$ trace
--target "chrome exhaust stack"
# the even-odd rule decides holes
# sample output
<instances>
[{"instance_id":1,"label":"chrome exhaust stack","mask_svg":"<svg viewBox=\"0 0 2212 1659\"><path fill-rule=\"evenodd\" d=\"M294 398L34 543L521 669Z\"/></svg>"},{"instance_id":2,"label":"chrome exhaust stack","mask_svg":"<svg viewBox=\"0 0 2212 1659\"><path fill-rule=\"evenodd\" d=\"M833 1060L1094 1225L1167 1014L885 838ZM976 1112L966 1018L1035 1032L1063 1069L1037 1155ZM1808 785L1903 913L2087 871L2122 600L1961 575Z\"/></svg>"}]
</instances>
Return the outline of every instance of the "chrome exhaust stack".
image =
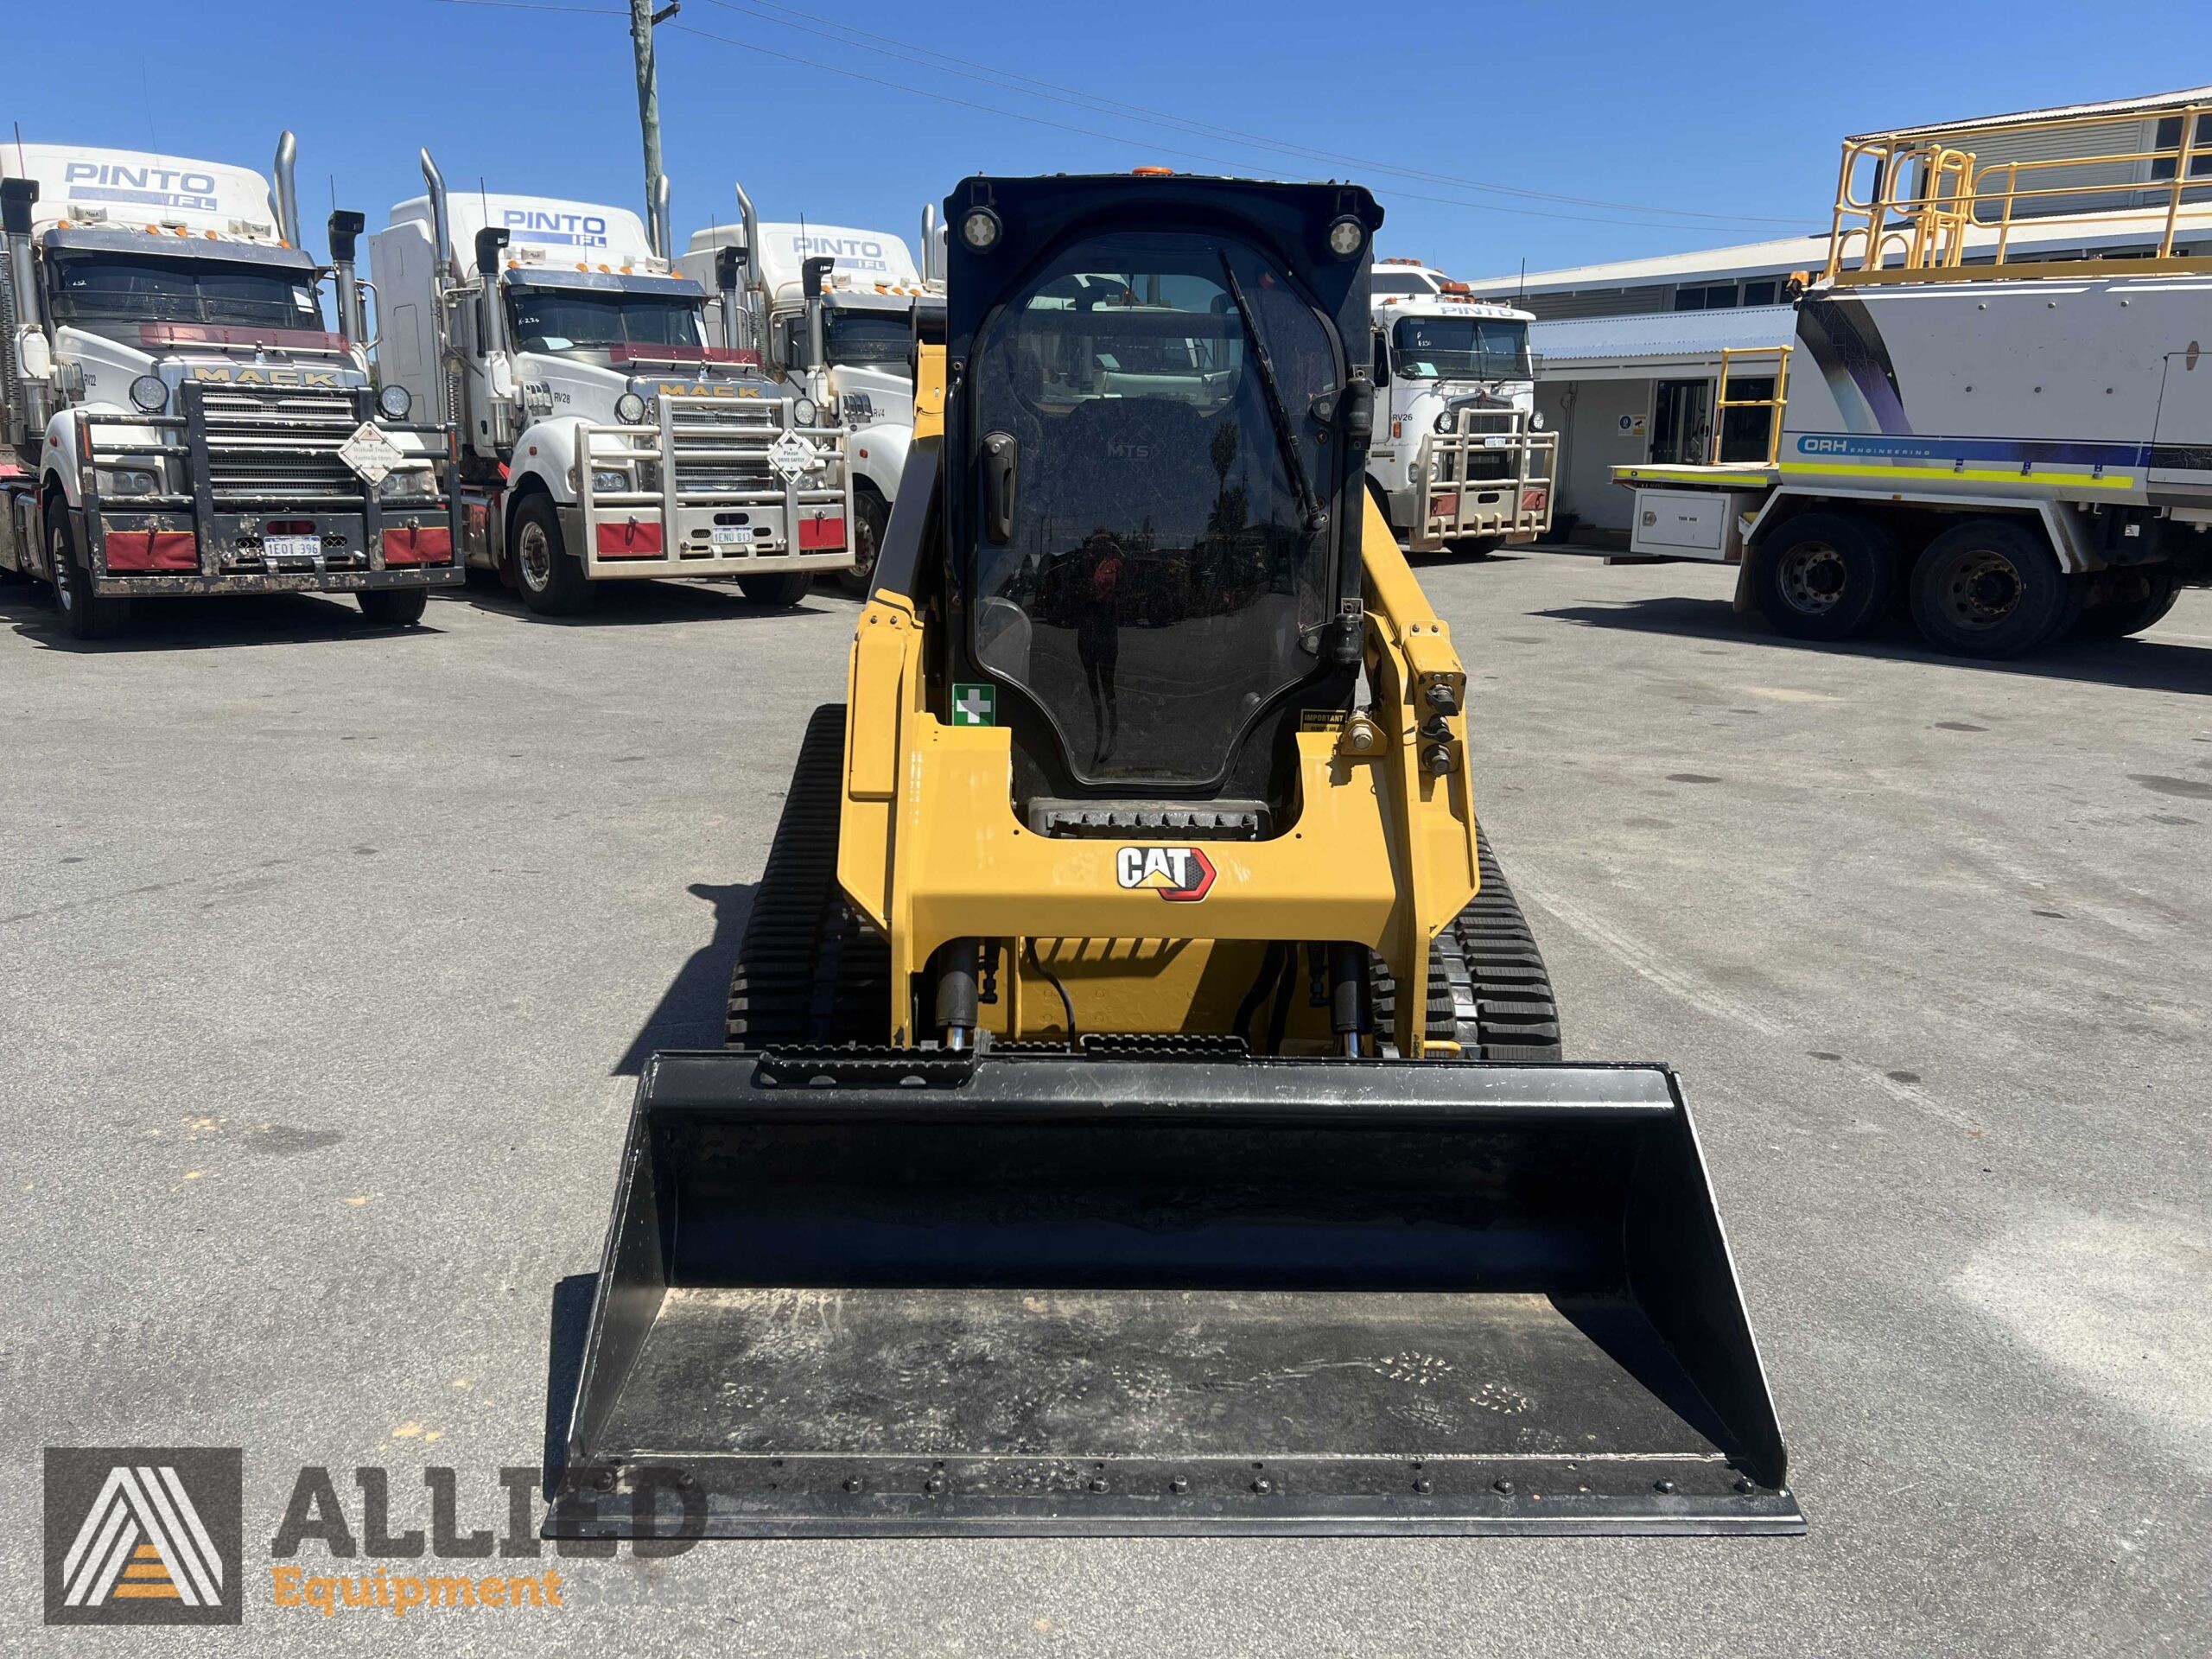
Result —
<instances>
[{"instance_id":1,"label":"chrome exhaust stack","mask_svg":"<svg viewBox=\"0 0 2212 1659\"><path fill-rule=\"evenodd\" d=\"M296 142L294 133L288 129L281 134L274 161L275 189L271 203L277 220L279 235L287 245L296 250L302 248L295 172Z\"/></svg>"}]
</instances>

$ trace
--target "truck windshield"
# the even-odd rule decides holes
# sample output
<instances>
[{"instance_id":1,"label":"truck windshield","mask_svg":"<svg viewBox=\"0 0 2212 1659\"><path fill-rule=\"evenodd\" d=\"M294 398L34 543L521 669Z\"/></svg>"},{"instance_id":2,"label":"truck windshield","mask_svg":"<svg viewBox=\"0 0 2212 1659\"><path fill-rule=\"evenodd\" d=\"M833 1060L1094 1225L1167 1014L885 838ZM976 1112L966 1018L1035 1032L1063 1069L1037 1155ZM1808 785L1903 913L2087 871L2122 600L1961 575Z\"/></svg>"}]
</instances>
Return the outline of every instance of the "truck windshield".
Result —
<instances>
[{"instance_id":1,"label":"truck windshield","mask_svg":"<svg viewBox=\"0 0 2212 1659\"><path fill-rule=\"evenodd\" d=\"M867 309L826 307L823 318L828 359L832 365L907 367L912 350L913 326L909 314L902 310Z\"/></svg>"},{"instance_id":2,"label":"truck windshield","mask_svg":"<svg viewBox=\"0 0 2212 1659\"><path fill-rule=\"evenodd\" d=\"M993 317L977 341L974 435L982 446L1012 438L1011 523L978 533L971 648L980 665L1023 690L1052 721L1071 772L1086 784L1199 786L1224 774L1240 734L1274 698L1319 669L1314 642L1330 608L1330 540L1310 531L1288 450L1322 494L1332 487L1334 459L1307 410L1341 376L1333 333L1281 268L1244 243L1211 235L1157 232L1100 236L1070 246ZM1281 438L1244 319L1247 311L1269 355L1290 435ZM1006 498L981 479L977 500Z\"/></svg>"},{"instance_id":3,"label":"truck windshield","mask_svg":"<svg viewBox=\"0 0 2212 1659\"><path fill-rule=\"evenodd\" d=\"M156 259L142 256L76 255L56 259L51 283L54 314L57 322L136 342L137 326L145 322L182 322L319 331L323 326L321 307L308 272L298 270L226 264L203 258Z\"/></svg>"},{"instance_id":4,"label":"truck windshield","mask_svg":"<svg viewBox=\"0 0 2212 1659\"><path fill-rule=\"evenodd\" d=\"M700 347L706 344L699 297L691 294L652 295L561 287L517 285L510 289L514 337L521 350L537 352L603 349L621 345Z\"/></svg>"},{"instance_id":5,"label":"truck windshield","mask_svg":"<svg viewBox=\"0 0 2212 1659\"><path fill-rule=\"evenodd\" d=\"M1408 378L1527 379L1533 378L1525 321L1471 316L1445 316L1399 318L1394 330L1395 373Z\"/></svg>"}]
</instances>

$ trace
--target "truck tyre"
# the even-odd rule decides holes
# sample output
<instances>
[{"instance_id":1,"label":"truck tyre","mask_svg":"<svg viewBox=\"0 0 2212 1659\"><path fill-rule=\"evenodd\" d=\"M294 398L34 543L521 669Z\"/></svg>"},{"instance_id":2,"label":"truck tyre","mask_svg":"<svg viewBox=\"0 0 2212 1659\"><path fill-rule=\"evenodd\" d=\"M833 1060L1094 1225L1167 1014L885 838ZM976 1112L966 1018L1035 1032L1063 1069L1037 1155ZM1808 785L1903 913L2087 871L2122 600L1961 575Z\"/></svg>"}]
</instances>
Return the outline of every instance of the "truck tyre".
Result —
<instances>
[{"instance_id":1,"label":"truck tyre","mask_svg":"<svg viewBox=\"0 0 2212 1659\"><path fill-rule=\"evenodd\" d=\"M424 588L363 590L356 597L365 620L377 626L401 627L419 625L425 613L429 589Z\"/></svg>"},{"instance_id":2,"label":"truck tyre","mask_svg":"<svg viewBox=\"0 0 2212 1659\"><path fill-rule=\"evenodd\" d=\"M1879 619L1888 607L1896 586L1897 556L1894 544L1885 527L1860 515L1815 511L1787 521L1752 550L1751 579L1753 598L1763 615L1779 633L1803 640L1835 641L1853 637Z\"/></svg>"},{"instance_id":3,"label":"truck tyre","mask_svg":"<svg viewBox=\"0 0 2212 1659\"><path fill-rule=\"evenodd\" d=\"M1471 560L1486 560L1504 543L1504 537L1497 535L1455 538L1446 543L1447 550L1456 557Z\"/></svg>"},{"instance_id":4,"label":"truck tyre","mask_svg":"<svg viewBox=\"0 0 2212 1659\"><path fill-rule=\"evenodd\" d=\"M755 604L775 607L789 607L799 604L811 589L811 573L796 572L771 576L748 576L738 578L738 584L747 600Z\"/></svg>"},{"instance_id":5,"label":"truck tyre","mask_svg":"<svg viewBox=\"0 0 2212 1659\"><path fill-rule=\"evenodd\" d=\"M1948 654L1995 658L2020 655L2050 640L2077 617L2084 588L2068 578L2040 530L2008 518L1984 518L1961 523L1936 537L1916 562L1910 585L1913 620L1928 645Z\"/></svg>"},{"instance_id":6,"label":"truck tyre","mask_svg":"<svg viewBox=\"0 0 2212 1659\"><path fill-rule=\"evenodd\" d=\"M127 618L127 601L99 597L93 594L92 572L75 550L66 509L57 501L48 527L50 575L66 633L74 639L88 641L111 638L123 632Z\"/></svg>"},{"instance_id":7,"label":"truck tyre","mask_svg":"<svg viewBox=\"0 0 2212 1659\"><path fill-rule=\"evenodd\" d=\"M516 511L514 534L514 562L518 586L529 609L542 615L569 615L588 609L594 597L593 583L585 577L581 562L566 550L557 510L549 497L536 493L524 498Z\"/></svg>"},{"instance_id":8,"label":"truck tyre","mask_svg":"<svg viewBox=\"0 0 2212 1659\"><path fill-rule=\"evenodd\" d=\"M2075 625L2074 636L2084 639L2113 639L2140 633L2163 619L2176 604L2181 588L2171 570L2163 566L2120 574L2115 579L2116 592L2103 601L2087 607Z\"/></svg>"},{"instance_id":9,"label":"truck tyre","mask_svg":"<svg viewBox=\"0 0 2212 1659\"><path fill-rule=\"evenodd\" d=\"M843 591L856 597L865 597L872 587L874 572L888 524L889 505L871 483L858 481L855 489L855 531L854 546L855 559L854 569L838 573L837 581Z\"/></svg>"}]
</instances>

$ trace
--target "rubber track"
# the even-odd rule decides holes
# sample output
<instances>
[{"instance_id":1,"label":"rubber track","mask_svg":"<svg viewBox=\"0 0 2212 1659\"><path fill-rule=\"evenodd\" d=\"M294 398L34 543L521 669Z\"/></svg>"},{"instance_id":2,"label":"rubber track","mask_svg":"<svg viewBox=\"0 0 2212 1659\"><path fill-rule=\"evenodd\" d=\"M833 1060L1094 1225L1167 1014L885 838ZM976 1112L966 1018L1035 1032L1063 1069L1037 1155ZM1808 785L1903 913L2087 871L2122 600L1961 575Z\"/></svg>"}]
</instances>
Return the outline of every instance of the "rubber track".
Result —
<instances>
[{"instance_id":1,"label":"rubber track","mask_svg":"<svg viewBox=\"0 0 2212 1659\"><path fill-rule=\"evenodd\" d=\"M1485 837L1478 844L1482 883L1478 895L1431 944L1426 1033L1429 1041L1457 1041L1465 1057L1496 1061L1557 1061L1562 1057L1555 998L1538 946ZM1388 1032L1395 1022L1395 985L1378 956L1371 960L1372 1000L1377 1028Z\"/></svg>"},{"instance_id":2,"label":"rubber track","mask_svg":"<svg viewBox=\"0 0 2212 1659\"><path fill-rule=\"evenodd\" d=\"M752 1049L793 1045L880 1044L887 1039L890 974L888 941L862 929L842 894L836 879L846 709L834 703L817 709L807 727L761 880L757 887L732 976L726 1028L728 1046Z\"/></svg>"}]
</instances>

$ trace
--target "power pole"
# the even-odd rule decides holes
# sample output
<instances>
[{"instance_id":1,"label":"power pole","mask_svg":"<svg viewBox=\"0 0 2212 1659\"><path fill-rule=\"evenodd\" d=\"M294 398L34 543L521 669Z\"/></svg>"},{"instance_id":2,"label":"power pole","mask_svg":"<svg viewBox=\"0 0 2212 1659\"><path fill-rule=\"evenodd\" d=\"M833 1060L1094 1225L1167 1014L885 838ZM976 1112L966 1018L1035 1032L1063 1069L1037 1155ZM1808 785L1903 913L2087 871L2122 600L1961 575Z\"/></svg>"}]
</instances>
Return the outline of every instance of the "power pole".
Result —
<instances>
[{"instance_id":1,"label":"power pole","mask_svg":"<svg viewBox=\"0 0 2212 1659\"><path fill-rule=\"evenodd\" d=\"M632 28L644 153L646 202L649 213L655 198L657 181L664 171L652 30L655 24L675 16L680 10L680 0L655 10L652 0L631 0Z\"/></svg>"}]
</instances>

